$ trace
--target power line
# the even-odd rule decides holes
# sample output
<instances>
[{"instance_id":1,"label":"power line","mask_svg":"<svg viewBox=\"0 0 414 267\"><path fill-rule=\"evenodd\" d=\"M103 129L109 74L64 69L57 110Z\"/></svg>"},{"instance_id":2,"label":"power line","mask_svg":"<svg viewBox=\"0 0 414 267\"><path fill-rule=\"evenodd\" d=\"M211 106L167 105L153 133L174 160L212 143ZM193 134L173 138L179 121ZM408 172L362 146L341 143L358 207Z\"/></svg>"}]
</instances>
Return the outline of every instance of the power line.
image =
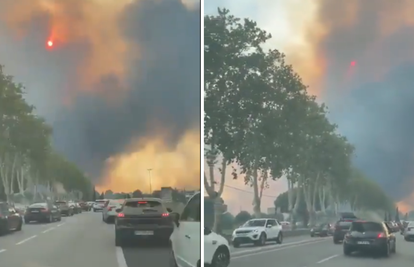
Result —
<instances>
[{"instance_id":1,"label":"power line","mask_svg":"<svg viewBox=\"0 0 414 267\"><path fill-rule=\"evenodd\" d=\"M242 189L235 187L227 185L223 185L226 187L240 192L246 193L253 194L253 192ZM267 195L263 194L262 197L266 197L275 199L276 198L278 197L276 196Z\"/></svg>"}]
</instances>

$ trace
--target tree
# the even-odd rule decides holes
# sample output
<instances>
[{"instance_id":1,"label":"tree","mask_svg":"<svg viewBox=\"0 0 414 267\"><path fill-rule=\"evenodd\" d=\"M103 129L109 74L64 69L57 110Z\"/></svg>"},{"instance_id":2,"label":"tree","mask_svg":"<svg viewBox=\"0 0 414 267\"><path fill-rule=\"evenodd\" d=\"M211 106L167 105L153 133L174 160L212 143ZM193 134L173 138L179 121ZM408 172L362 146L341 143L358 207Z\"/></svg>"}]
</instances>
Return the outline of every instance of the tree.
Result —
<instances>
[{"instance_id":1,"label":"tree","mask_svg":"<svg viewBox=\"0 0 414 267\"><path fill-rule=\"evenodd\" d=\"M221 215L220 226L221 230L226 230L235 228L234 227L234 222L235 218L234 217L231 213L227 212L226 212Z\"/></svg>"},{"instance_id":2,"label":"tree","mask_svg":"<svg viewBox=\"0 0 414 267\"><path fill-rule=\"evenodd\" d=\"M239 225L243 224L249 220L253 218L252 217L250 213L246 211L241 211L235 216L234 220L234 224Z\"/></svg>"},{"instance_id":3,"label":"tree","mask_svg":"<svg viewBox=\"0 0 414 267\"><path fill-rule=\"evenodd\" d=\"M136 189L136 190L132 192L132 197L137 198L139 198L143 196L142 190L141 192L139 189Z\"/></svg>"},{"instance_id":4,"label":"tree","mask_svg":"<svg viewBox=\"0 0 414 267\"><path fill-rule=\"evenodd\" d=\"M399 215L399 211L398 207L396 207L395 216L395 220L396 222L400 222Z\"/></svg>"}]
</instances>

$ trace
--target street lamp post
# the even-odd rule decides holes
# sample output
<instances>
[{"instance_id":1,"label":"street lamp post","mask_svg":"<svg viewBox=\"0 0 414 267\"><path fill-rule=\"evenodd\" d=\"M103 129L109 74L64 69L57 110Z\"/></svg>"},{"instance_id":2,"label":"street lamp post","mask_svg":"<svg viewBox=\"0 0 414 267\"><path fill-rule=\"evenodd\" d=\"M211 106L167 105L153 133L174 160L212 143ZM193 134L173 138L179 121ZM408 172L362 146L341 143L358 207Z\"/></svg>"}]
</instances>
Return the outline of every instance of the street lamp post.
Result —
<instances>
[{"instance_id":1,"label":"street lamp post","mask_svg":"<svg viewBox=\"0 0 414 267\"><path fill-rule=\"evenodd\" d=\"M150 192L148 193L152 194L152 188L151 173L152 169L150 168L146 170L148 171L149 184L149 190Z\"/></svg>"}]
</instances>

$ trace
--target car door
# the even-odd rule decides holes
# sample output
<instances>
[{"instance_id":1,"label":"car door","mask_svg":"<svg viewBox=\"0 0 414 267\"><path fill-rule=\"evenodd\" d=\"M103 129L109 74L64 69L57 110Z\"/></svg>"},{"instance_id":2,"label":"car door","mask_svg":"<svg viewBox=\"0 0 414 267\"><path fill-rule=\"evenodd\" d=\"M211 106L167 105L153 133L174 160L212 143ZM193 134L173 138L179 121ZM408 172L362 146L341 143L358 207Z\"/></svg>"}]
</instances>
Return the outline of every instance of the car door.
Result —
<instances>
[{"instance_id":1,"label":"car door","mask_svg":"<svg viewBox=\"0 0 414 267\"><path fill-rule=\"evenodd\" d=\"M276 220L270 219L268 219L266 224L266 228L268 236L268 238L272 239L276 238L278 234L278 230Z\"/></svg>"},{"instance_id":2,"label":"car door","mask_svg":"<svg viewBox=\"0 0 414 267\"><path fill-rule=\"evenodd\" d=\"M180 267L196 267L197 263L200 259L200 244L201 240L200 237L201 204L201 195L196 193L189 201L184 209L180 218L179 233L178 237L179 241L179 255L176 254L177 260Z\"/></svg>"},{"instance_id":3,"label":"car door","mask_svg":"<svg viewBox=\"0 0 414 267\"><path fill-rule=\"evenodd\" d=\"M10 217L10 213L8 205L5 203L0 203L0 212L4 218L6 218L8 230L9 229L15 228L13 226L13 218Z\"/></svg>"}]
</instances>

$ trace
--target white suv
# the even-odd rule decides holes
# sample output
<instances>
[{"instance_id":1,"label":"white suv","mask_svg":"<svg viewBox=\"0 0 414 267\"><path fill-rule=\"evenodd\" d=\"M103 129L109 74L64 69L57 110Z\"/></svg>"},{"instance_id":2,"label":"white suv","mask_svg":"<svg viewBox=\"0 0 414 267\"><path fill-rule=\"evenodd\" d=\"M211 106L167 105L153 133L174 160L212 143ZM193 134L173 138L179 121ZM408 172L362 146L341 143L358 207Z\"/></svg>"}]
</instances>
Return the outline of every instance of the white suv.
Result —
<instances>
[{"instance_id":1,"label":"white suv","mask_svg":"<svg viewBox=\"0 0 414 267\"><path fill-rule=\"evenodd\" d=\"M243 225L239 228L235 229L232 235L232 242L234 247L236 248L245 243L253 243L256 245L264 245L268 241L275 241L280 245L283 241L283 233L281 224L276 220L272 218L263 218L259 219L253 219L248 221Z\"/></svg>"},{"instance_id":2,"label":"white suv","mask_svg":"<svg viewBox=\"0 0 414 267\"><path fill-rule=\"evenodd\" d=\"M106 204L108 200L104 199L99 199L101 200L96 200L92 207L92 208L94 212L98 211L102 211Z\"/></svg>"},{"instance_id":3,"label":"white suv","mask_svg":"<svg viewBox=\"0 0 414 267\"><path fill-rule=\"evenodd\" d=\"M200 256L200 247L201 235L200 231L201 225L201 195L199 191L190 198L181 215L175 212L171 213L174 223L174 230L170 238L171 246L170 263L170 267L201 267ZM219 263L228 263L220 266L227 266L230 262L230 252L228 242L221 236L205 228L204 233L204 262L203 266L215 266Z\"/></svg>"},{"instance_id":4,"label":"white suv","mask_svg":"<svg viewBox=\"0 0 414 267\"><path fill-rule=\"evenodd\" d=\"M407 226L404 231L404 239L407 241L414 241L414 222L409 222Z\"/></svg>"}]
</instances>

